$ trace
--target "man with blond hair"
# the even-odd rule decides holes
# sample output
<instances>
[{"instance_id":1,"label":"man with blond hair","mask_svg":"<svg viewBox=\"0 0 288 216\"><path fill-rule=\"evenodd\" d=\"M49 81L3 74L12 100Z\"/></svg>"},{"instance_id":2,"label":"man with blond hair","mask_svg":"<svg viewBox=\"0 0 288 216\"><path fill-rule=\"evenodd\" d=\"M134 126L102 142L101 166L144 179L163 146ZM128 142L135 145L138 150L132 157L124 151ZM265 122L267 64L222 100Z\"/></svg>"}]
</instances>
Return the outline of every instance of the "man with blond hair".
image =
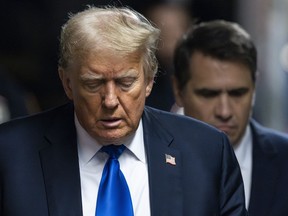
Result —
<instances>
[{"instance_id":1,"label":"man with blond hair","mask_svg":"<svg viewBox=\"0 0 288 216\"><path fill-rule=\"evenodd\" d=\"M91 7L72 16L62 28L60 44L59 75L70 103L36 115L4 123L0 127L0 216L81 216L151 216L186 216L190 215L205 216L217 215L226 216L239 216L246 215L243 185L239 167L236 158L225 134L207 125L186 117L182 117L145 106L145 100L151 92L154 77L158 67L155 54L159 37L159 30L151 25L142 15L130 9L110 7L103 8Z\"/></svg>"}]
</instances>

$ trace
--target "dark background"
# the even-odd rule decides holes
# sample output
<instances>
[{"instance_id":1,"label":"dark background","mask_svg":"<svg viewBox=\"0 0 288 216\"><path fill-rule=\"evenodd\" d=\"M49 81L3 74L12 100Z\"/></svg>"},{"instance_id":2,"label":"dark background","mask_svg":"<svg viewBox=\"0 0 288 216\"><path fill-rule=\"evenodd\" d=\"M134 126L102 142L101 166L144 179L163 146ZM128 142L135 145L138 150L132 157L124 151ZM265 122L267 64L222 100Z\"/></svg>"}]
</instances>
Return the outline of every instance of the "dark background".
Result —
<instances>
[{"instance_id":1,"label":"dark background","mask_svg":"<svg viewBox=\"0 0 288 216\"><path fill-rule=\"evenodd\" d=\"M142 1L106 1L102 0L98 1L78 0L74 1L54 0L1 0L0 6L1 10L0 17L0 65L15 82L19 85L22 90L19 94L23 94L28 99L28 104L29 112L32 113L50 108L56 105L62 104L65 100L64 92L59 79L57 71L58 47L58 40L61 27L66 21L69 12L75 13L87 7L87 5L122 5L129 6L142 13L148 5L157 2L152 0ZM205 21L218 18L235 21L236 0L195 0L186 2L186 6L191 12L191 16L201 21Z\"/></svg>"}]
</instances>

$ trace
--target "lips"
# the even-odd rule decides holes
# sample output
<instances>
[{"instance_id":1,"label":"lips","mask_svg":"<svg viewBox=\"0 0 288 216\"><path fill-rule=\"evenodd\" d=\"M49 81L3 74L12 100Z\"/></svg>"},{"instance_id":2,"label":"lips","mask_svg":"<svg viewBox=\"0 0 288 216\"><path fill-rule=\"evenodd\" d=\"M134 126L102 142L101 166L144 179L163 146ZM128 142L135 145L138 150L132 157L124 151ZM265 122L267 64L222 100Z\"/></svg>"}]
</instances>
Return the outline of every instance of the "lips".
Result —
<instances>
[{"instance_id":1,"label":"lips","mask_svg":"<svg viewBox=\"0 0 288 216\"><path fill-rule=\"evenodd\" d=\"M235 131L235 126L229 125L216 125L217 128L224 132L228 134L232 132L234 129Z\"/></svg>"},{"instance_id":2,"label":"lips","mask_svg":"<svg viewBox=\"0 0 288 216\"><path fill-rule=\"evenodd\" d=\"M116 128L120 125L122 120L119 118L111 118L109 119L104 119L100 120L100 123L106 128Z\"/></svg>"}]
</instances>

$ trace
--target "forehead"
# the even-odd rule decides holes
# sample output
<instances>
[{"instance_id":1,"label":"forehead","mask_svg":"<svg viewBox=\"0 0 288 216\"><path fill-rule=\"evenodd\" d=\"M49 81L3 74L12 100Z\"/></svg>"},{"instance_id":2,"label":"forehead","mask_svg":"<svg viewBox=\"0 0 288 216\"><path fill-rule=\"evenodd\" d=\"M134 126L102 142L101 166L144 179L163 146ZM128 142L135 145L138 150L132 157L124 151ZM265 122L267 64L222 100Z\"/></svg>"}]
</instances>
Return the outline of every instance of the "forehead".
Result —
<instances>
[{"instance_id":1,"label":"forehead","mask_svg":"<svg viewBox=\"0 0 288 216\"><path fill-rule=\"evenodd\" d=\"M242 86L247 86L254 85L252 79L250 70L245 65L238 62L220 60L203 54L196 51L191 57L190 62L190 73L191 77L190 81L197 85L207 85L211 86L214 85L223 86L230 85L232 88L235 84L235 87Z\"/></svg>"},{"instance_id":2,"label":"forehead","mask_svg":"<svg viewBox=\"0 0 288 216\"><path fill-rule=\"evenodd\" d=\"M140 58L134 55L122 56L117 55L108 52L104 52L100 54L91 54L85 59L84 57L78 64L80 69L79 72L81 76L86 77L109 77L111 78L115 76L132 75L142 72L142 62Z\"/></svg>"}]
</instances>

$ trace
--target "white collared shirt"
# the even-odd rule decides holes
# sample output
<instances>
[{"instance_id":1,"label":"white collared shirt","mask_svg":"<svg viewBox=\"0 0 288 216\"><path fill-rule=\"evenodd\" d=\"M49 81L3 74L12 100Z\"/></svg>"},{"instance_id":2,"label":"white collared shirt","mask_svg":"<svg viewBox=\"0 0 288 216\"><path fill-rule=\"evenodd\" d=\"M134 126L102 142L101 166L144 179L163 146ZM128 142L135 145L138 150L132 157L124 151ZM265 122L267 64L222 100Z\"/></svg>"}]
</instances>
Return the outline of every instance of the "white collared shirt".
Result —
<instances>
[{"instance_id":1,"label":"white collared shirt","mask_svg":"<svg viewBox=\"0 0 288 216\"><path fill-rule=\"evenodd\" d=\"M248 125L246 129L245 133L240 142L234 149L235 154L239 163L243 180L244 185L245 199L246 203L246 207L248 210L249 204L251 190L252 174L252 138L251 127Z\"/></svg>"},{"instance_id":2,"label":"white collared shirt","mask_svg":"<svg viewBox=\"0 0 288 216\"><path fill-rule=\"evenodd\" d=\"M123 152L119 158L120 167L126 179L130 191L134 212L134 216L150 216L150 207L149 190L148 171L146 157L144 146L142 120L141 120L138 128L134 135L130 137L124 145L128 148ZM83 216L95 216L96 202L97 201L98 189L101 179L104 166L108 158L107 154L102 152L98 152L102 146L83 129L75 114L75 122L77 134L78 151L80 172Z\"/></svg>"}]
</instances>

